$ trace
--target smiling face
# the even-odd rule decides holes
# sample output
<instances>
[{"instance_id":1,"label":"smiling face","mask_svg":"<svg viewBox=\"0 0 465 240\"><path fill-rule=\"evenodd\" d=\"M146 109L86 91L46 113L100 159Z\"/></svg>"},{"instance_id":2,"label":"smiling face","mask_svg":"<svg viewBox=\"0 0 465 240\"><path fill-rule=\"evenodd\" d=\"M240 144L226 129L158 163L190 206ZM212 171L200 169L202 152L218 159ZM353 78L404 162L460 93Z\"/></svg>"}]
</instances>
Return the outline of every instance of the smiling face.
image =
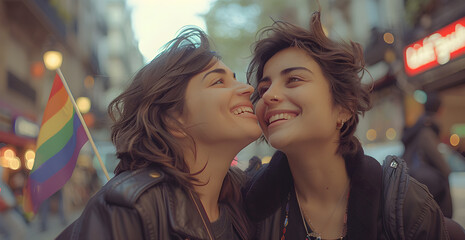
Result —
<instances>
[{"instance_id":1,"label":"smiling face","mask_svg":"<svg viewBox=\"0 0 465 240\"><path fill-rule=\"evenodd\" d=\"M194 76L190 81L186 89L184 110L179 120L184 126L190 136L192 136L197 145L202 144L209 144L207 145L226 143L232 146L239 146L244 147L255 140L260 136L261 132L257 123L257 119L253 111L253 106L250 100L250 96L254 90L252 86L240 82L236 80L235 75L223 62L215 59L216 62L208 69Z\"/></svg>"},{"instance_id":2,"label":"smiling face","mask_svg":"<svg viewBox=\"0 0 465 240\"><path fill-rule=\"evenodd\" d=\"M348 114L340 107L334 106L328 81L324 76L320 67L315 60L303 50L295 47L290 47L276 53L265 65L263 71L263 77L259 82L257 89L261 97L256 104L256 112L260 126L268 142L274 147L284 151L287 147L310 143L336 143L340 134L336 127L337 120L348 119Z\"/></svg>"}]
</instances>

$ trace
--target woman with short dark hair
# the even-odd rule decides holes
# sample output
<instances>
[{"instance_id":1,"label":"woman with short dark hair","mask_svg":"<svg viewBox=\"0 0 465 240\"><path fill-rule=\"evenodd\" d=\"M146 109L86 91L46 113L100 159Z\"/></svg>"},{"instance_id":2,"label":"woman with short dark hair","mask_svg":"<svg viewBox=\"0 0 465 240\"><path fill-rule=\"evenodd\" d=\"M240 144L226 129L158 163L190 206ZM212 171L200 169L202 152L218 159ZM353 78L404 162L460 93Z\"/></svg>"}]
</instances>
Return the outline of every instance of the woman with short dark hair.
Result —
<instances>
[{"instance_id":1,"label":"woman with short dark hair","mask_svg":"<svg viewBox=\"0 0 465 240\"><path fill-rule=\"evenodd\" d=\"M370 108L369 89L361 83L364 64L362 49L358 43L347 44L335 42L326 37L320 22L320 12L312 14L309 30L284 22L278 21L263 30L253 49L253 57L248 70L248 79L256 89L253 98L256 114L266 141L277 149L268 166L260 169L251 182L246 193L246 209L253 220L259 222L258 239L449 239L443 215L425 187L407 175L404 161L395 157L388 157L383 167L374 159L365 155L360 143L354 135L360 116Z\"/></svg>"}]
</instances>

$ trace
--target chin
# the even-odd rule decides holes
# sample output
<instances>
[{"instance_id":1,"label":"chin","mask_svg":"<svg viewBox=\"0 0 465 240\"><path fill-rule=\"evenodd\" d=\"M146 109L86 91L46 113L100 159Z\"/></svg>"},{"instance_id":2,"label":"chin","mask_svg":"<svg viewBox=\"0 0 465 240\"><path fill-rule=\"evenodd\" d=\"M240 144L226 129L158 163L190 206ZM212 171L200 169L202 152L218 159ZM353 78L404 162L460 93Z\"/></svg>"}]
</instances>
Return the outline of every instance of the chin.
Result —
<instances>
[{"instance_id":1,"label":"chin","mask_svg":"<svg viewBox=\"0 0 465 240\"><path fill-rule=\"evenodd\" d=\"M282 150L286 145L281 143L277 144L273 144L272 142L269 142L271 146L275 149L282 151Z\"/></svg>"},{"instance_id":2,"label":"chin","mask_svg":"<svg viewBox=\"0 0 465 240\"><path fill-rule=\"evenodd\" d=\"M247 146L257 140L259 140L257 139L261 136L261 132L260 134L245 134L241 136L243 137L240 137L244 140L242 141L241 142L242 147L243 145L242 149L243 148Z\"/></svg>"},{"instance_id":3,"label":"chin","mask_svg":"<svg viewBox=\"0 0 465 240\"><path fill-rule=\"evenodd\" d=\"M244 128L243 130L245 137L246 135L248 139L254 139L251 141L254 141L258 139L261 136L262 132L260 128L259 128L258 125L254 126L249 128Z\"/></svg>"},{"instance_id":4,"label":"chin","mask_svg":"<svg viewBox=\"0 0 465 240\"><path fill-rule=\"evenodd\" d=\"M271 136L266 138L269 144L274 148L279 150L283 149L287 146L289 145L285 138L281 138L277 136Z\"/></svg>"},{"instance_id":5,"label":"chin","mask_svg":"<svg viewBox=\"0 0 465 240\"><path fill-rule=\"evenodd\" d=\"M247 136L247 141L248 141L247 145L257 140L258 140L258 139L261 135L261 133L257 134L251 134Z\"/></svg>"}]
</instances>

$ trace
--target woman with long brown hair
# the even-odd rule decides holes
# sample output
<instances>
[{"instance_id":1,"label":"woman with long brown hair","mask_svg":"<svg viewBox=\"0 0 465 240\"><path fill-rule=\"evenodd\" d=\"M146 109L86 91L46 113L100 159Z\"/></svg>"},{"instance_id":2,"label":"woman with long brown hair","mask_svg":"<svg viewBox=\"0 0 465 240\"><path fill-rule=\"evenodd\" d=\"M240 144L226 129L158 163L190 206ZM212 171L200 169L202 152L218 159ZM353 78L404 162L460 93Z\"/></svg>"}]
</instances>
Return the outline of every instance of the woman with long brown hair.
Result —
<instances>
[{"instance_id":1,"label":"woman with long brown hair","mask_svg":"<svg viewBox=\"0 0 465 240\"><path fill-rule=\"evenodd\" d=\"M240 171L230 168L232 160L240 150L259 137L260 131L250 98L254 90L251 86L237 81L234 74L210 48L208 38L201 30L190 28L183 31L167 45L166 49L136 74L129 87L111 102L108 109L113 122L111 136L120 161L115 171L116 175L90 200L80 217L60 235L57 239L252 239L253 229L243 210L240 188L243 178Z\"/></svg>"}]
</instances>

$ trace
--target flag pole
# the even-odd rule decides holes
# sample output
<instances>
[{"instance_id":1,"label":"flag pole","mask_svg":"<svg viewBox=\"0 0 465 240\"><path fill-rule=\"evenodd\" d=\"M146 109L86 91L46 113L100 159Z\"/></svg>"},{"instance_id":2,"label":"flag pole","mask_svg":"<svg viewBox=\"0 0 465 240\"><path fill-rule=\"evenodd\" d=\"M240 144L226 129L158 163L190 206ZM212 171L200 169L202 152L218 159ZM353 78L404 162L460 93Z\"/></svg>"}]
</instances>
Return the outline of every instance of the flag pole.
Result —
<instances>
[{"instance_id":1,"label":"flag pole","mask_svg":"<svg viewBox=\"0 0 465 240\"><path fill-rule=\"evenodd\" d=\"M93 149L98 159L104 173L108 181L109 179L110 181L110 177L97 149L86 124L80 112L72 94L62 73L59 67L57 70L56 70L71 100L73 104L73 106L82 124L86 134Z\"/></svg>"}]
</instances>

